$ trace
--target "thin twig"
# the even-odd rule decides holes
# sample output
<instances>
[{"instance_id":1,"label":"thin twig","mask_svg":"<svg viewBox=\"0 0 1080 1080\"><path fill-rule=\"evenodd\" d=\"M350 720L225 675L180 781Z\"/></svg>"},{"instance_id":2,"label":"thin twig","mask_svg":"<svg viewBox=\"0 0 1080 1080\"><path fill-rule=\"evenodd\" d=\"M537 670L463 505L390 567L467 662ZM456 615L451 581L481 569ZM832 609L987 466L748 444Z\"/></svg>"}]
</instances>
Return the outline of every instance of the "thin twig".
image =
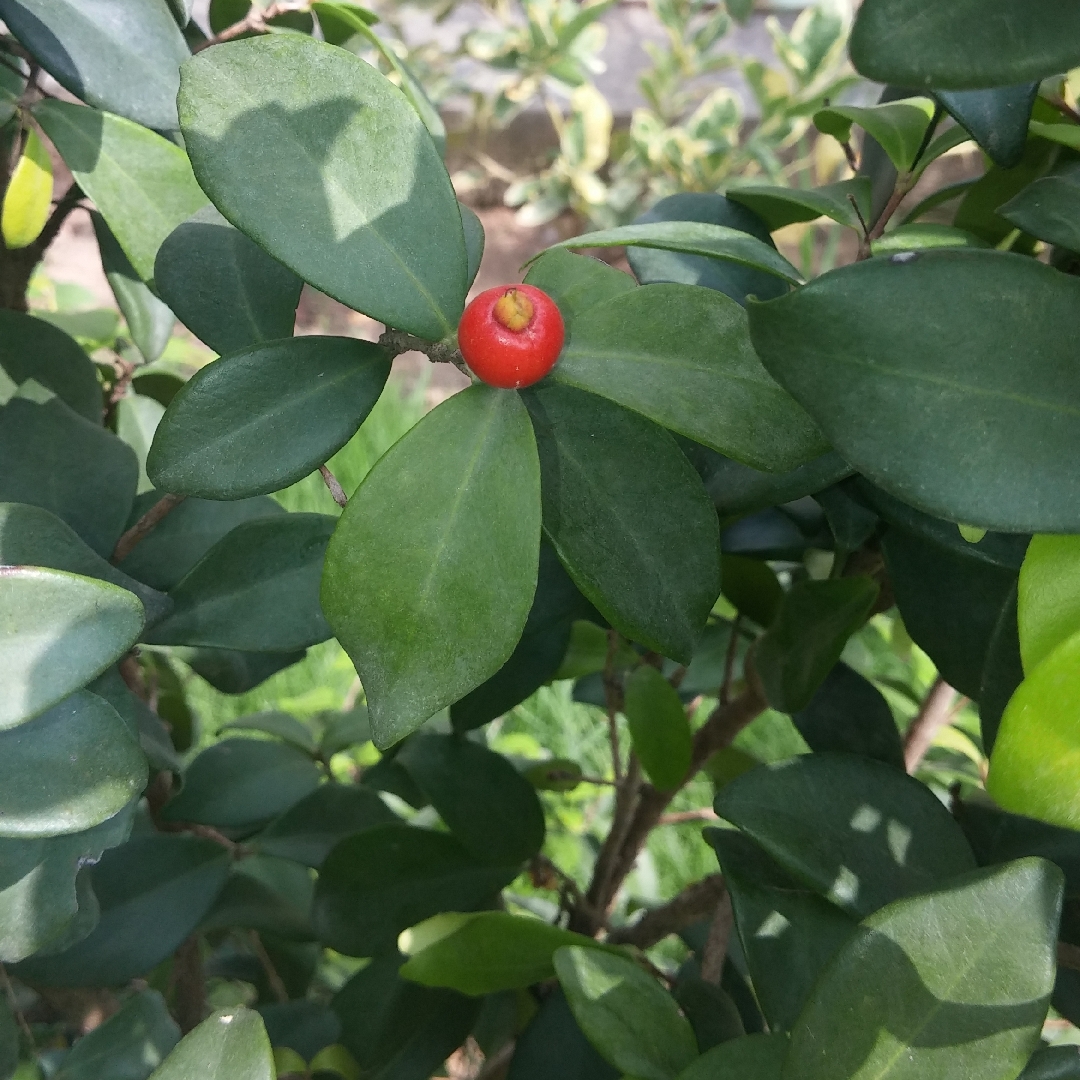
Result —
<instances>
[{"instance_id":1,"label":"thin twig","mask_svg":"<svg viewBox=\"0 0 1080 1080\"><path fill-rule=\"evenodd\" d=\"M231 40L249 32L262 33L268 32L267 24L273 19L288 12L304 12L310 10L310 2L292 3L279 0L263 9L257 4L253 4L248 14L242 19L225 28L214 36L198 43L192 48L192 52L196 53L213 45Z\"/></svg>"},{"instance_id":2,"label":"thin twig","mask_svg":"<svg viewBox=\"0 0 1080 1080\"><path fill-rule=\"evenodd\" d=\"M701 808L664 814L658 819L657 824L661 826L680 824L701 821L710 821L719 820L718 816L710 807Z\"/></svg>"},{"instance_id":3,"label":"thin twig","mask_svg":"<svg viewBox=\"0 0 1080 1080\"><path fill-rule=\"evenodd\" d=\"M346 694L342 702L341 709L342 712L349 712L354 708L363 689L362 683L359 677L355 677Z\"/></svg>"},{"instance_id":4,"label":"thin twig","mask_svg":"<svg viewBox=\"0 0 1080 1080\"><path fill-rule=\"evenodd\" d=\"M501 1069L508 1065L515 1051L516 1043L513 1039L502 1046L491 1058L486 1060L483 1066L477 1074L475 1080L494 1080Z\"/></svg>"},{"instance_id":5,"label":"thin twig","mask_svg":"<svg viewBox=\"0 0 1080 1080\"><path fill-rule=\"evenodd\" d=\"M859 164L853 148L849 139L841 142L841 146L850 169L854 174L858 173Z\"/></svg>"},{"instance_id":6,"label":"thin twig","mask_svg":"<svg viewBox=\"0 0 1080 1080\"><path fill-rule=\"evenodd\" d=\"M701 977L703 981L716 985L720 984L734 921L733 910L729 892L725 887L717 903L701 960Z\"/></svg>"},{"instance_id":7,"label":"thin twig","mask_svg":"<svg viewBox=\"0 0 1080 1080\"><path fill-rule=\"evenodd\" d=\"M668 678L668 682L674 689L678 690L684 680L688 670L688 666L684 664L677 667Z\"/></svg>"},{"instance_id":8,"label":"thin twig","mask_svg":"<svg viewBox=\"0 0 1080 1080\"><path fill-rule=\"evenodd\" d=\"M904 745L905 768L911 775L917 770L939 731L950 722L955 712L956 691L938 675L927 694L917 715L909 727L905 736Z\"/></svg>"},{"instance_id":9,"label":"thin twig","mask_svg":"<svg viewBox=\"0 0 1080 1080\"><path fill-rule=\"evenodd\" d=\"M319 466L319 471L332 497L339 507L343 509L347 506L348 499L341 485L327 466L323 464Z\"/></svg>"},{"instance_id":10,"label":"thin twig","mask_svg":"<svg viewBox=\"0 0 1080 1080\"><path fill-rule=\"evenodd\" d=\"M854 195L849 194L847 198L855 213L861 227L863 240L867 242L869 241L870 230Z\"/></svg>"},{"instance_id":11,"label":"thin twig","mask_svg":"<svg viewBox=\"0 0 1080 1080\"><path fill-rule=\"evenodd\" d=\"M159 500L129 529L120 537L115 547L110 560L114 565L120 564L159 522L184 500L186 496L168 493Z\"/></svg>"},{"instance_id":12,"label":"thin twig","mask_svg":"<svg viewBox=\"0 0 1080 1080\"><path fill-rule=\"evenodd\" d=\"M729 640L725 656L725 662L723 678L719 691L719 702L725 706L730 700L730 695L734 674L734 668L737 655L740 624L742 618L741 614L737 614L731 625Z\"/></svg>"},{"instance_id":13,"label":"thin twig","mask_svg":"<svg viewBox=\"0 0 1080 1080\"><path fill-rule=\"evenodd\" d=\"M271 958L267 952L259 934L256 930L250 930L250 936L251 944L267 978L268 984L277 1001L283 1004L289 1000L289 993Z\"/></svg>"},{"instance_id":14,"label":"thin twig","mask_svg":"<svg viewBox=\"0 0 1080 1080\"><path fill-rule=\"evenodd\" d=\"M455 346L441 342L432 342L400 330L388 329L378 338L378 344L395 356L407 352L417 351L426 355L431 361L451 363L468 376L470 373L462 355Z\"/></svg>"},{"instance_id":15,"label":"thin twig","mask_svg":"<svg viewBox=\"0 0 1080 1080\"><path fill-rule=\"evenodd\" d=\"M186 1034L192 1030L203 1020L206 1010L206 986L199 939L197 934L193 934L178 947L174 955L172 973L176 992L174 1014L182 1034Z\"/></svg>"},{"instance_id":16,"label":"thin twig","mask_svg":"<svg viewBox=\"0 0 1080 1080\"><path fill-rule=\"evenodd\" d=\"M618 681L615 669L615 661L620 642L620 636L614 628L610 628L607 633L607 649L603 673L603 683L605 694L610 749L616 786L622 781L622 768L617 715L622 705L622 688Z\"/></svg>"},{"instance_id":17,"label":"thin twig","mask_svg":"<svg viewBox=\"0 0 1080 1080\"><path fill-rule=\"evenodd\" d=\"M633 925L612 929L606 939L610 944L632 945L642 949L648 949L669 935L708 918L726 892L721 874L712 874L697 882L691 884L666 904L647 912Z\"/></svg>"}]
</instances>

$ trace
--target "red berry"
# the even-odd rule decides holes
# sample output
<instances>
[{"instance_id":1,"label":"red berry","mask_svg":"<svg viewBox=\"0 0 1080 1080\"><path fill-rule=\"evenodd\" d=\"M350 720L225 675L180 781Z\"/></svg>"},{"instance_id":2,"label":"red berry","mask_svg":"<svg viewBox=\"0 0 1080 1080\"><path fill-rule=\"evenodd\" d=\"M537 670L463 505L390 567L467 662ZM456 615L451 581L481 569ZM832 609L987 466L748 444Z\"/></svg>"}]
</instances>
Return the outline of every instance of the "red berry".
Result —
<instances>
[{"instance_id":1,"label":"red berry","mask_svg":"<svg viewBox=\"0 0 1080 1080\"><path fill-rule=\"evenodd\" d=\"M469 367L483 382L499 388L514 389L531 385L546 376L554 366L563 346L565 332L563 319L554 301L540 289L524 284L495 287L483 292L466 307L459 325L458 340L460 350Z\"/></svg>"}]
</instances>

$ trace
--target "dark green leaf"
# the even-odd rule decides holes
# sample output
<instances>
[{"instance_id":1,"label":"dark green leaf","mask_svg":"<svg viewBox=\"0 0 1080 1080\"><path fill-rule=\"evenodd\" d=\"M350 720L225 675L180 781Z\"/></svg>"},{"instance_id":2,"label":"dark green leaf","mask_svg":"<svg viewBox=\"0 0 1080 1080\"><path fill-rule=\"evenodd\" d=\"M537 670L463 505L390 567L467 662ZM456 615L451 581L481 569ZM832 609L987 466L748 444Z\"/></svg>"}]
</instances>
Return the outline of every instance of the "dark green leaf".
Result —
<instances>
[{"instance_id":1,"label":"dark green leaf","mask_svg":"<svg viewBox=\"0 0 1080 1080\"><path fill-rule=\"evenodd\" d=\"M138 462L132 451L111 433L74 412L58 396L42 402L17 397L0 408L0 461L7 463L0 475L0 501L25 503L41 507L65 521L96 553L107 558L121 535L138 483Z\"/></svg>"},{"instance_id":2,"label":"dark green leaf","mask_svg":"<svg viewBox=\"0 0 1080 1080\"><path fill-rule=\"evenodd\" d=\"M544 530L581 592L624 634L678 661L687 662L719 591L719 565L716 517L696 475L669 435L645 419L595 395L558 385L528 391L524 396L532 417L541 459Z\"/></svg>"},{"instance_id":3,"label":"dark green leaf","mask_svg":"<svg viewBox=\"0 0 1080 1080\"><path fill-rule=\"evenodd\" d=\"M476 385L440 404L383 456L350 500L329 547L322 589L323 607L363 681L376 745L385 749L489 678L509 659L524 627L536 587L540 528L539 468L534 437L519 395Z\"/></svg>"},{"instance_id":4,"label":"dark green leaf","mask_svg":"<svg viewBox=\"0 0 1080 1080\"><path fill-rule=\"evenodd\" d=\"M139 276L152 285L156 252L171 231L207 202L194 177L185 151L157 134L120 117L53 99L45 99L34 106L34 114L82 189L94 202Z\"/></svg>"},{"instance_id":5,"label":"dark green leaf","mask_svg":"<svg viewBox=\"0 0 1080 1080\"><path fill-rule=\"evenodd\" d=\"M103 406L102 392L94 366L86 354L69 335L39 318L6 309L0 311L0 370L18 385L30 378L57 394L73 411L100 426Z\"/></svg>"},{"instance_id":6,"label":"dark green leaf","mask_svg":"<svg viewBox=\"0 0 1080 1080\"><path fill-rule=\"evenodd\" d=\"M649 975L631 959L593 948L563 947L555 953L554 964L560 983L579 1026L603 1057L623 1072L643 1080L673 1080L698 1053L697 1044L689 1024L679 1011L675 1000Z\"/></svg>"},{"instance_id":7,"label":"dark green leaf","mask_svg":"<svg viewBox=\"0 0 1080 1080\"><path fill-rule=\"evenodd\" d=\"M855 916L864 916L896 898L923 891L974 867L974 858L959 826L930 789L897 769L877 761L841 754L814 753L755 769L731 781L716 795L716 812L746 833L789 873Z\"/></svg>"},{"instance_id":8,"label":"dark green leaf","mask_svg":"<svg viewBox=\"0 0 1080 1080\"><path fill-rule=\"evenodd\" d=\"M805 709L839 658L848 639L866 620L877 598L878 586L867 577L851 577L822 581L802 581L793 586L786 596L775 621L756 646L754 661L770 704L778 710L793 713Z\"/></svg>"},{"instance_id":9,"label":"dark green leaf","mask_svg":"<svg viewBox=\"0 0 1080 1080\"><path fill-rule=\"evenodd\" d=\"M396 757L437 811L450 830L477 862L498 865L519 864L538 852L544 840L544 814L534 788L504 757L460 736L417 734L410 739Z\"/></svg>"},{"instance_id":10,"label":"dark green leaf","mask_svg":"<svg viewBox=\"0 0 1080 1080\"><path fill-rule=\"evenodd\" d=\"M1042 1046L1032 1057L1021 1074L1020 1080L1076 1080L1080 1075L1080 1048L1074 1045Z\"/></svg>"},{"instance_id":11,"label":"dark green leaf","mask_svg":"<svg viewBox=\"0 0 1080 1080\"><path fill-rule=\"evenodd\" d=\"M518 867L483 866L472 859L465 848L449 835L404 825L384 825L350 836L335 846L321 868L311 917L321 940L345 955L372 956L393 947L401 931L444 910L471 910L484 905L517 874Z\"/></svg>"},{"instance_id":12,"label":"dark green leaf","mask_svg":"<svg viewBox=\"0 0 1080 1080\"><path fill-rule=\"evenodd\" d=\"M979 145L998 166L1009 169L1019 163L1024 151L1032 108L1038 89L1038 81L986 90L942 91L935 94L936 98L958 123L968 130Z\"/></svg>"},{"instance_id":13,"label":"dark green leaf","mask_svg":"<svg viewBox=\"0 0 1080 1080\"><path fill-rule=\"evenodd\" d=\"M93 693L107 701L116 710L132 733L138 738L139 744L152 769L181 773L182 766L172 741L169 727L144 701L129 690L117 668L112 667L87 687ZM158 708L162 708L165 695L159 685L158 690Z\"/></svg>"},{"instance_id":14,"label":"dark green leaf","mask_svg":"<svg viewBox=\"0 0 1080 1080\"><path fill-rule=\"evenodd\" d=\"M753 1034L716 1046L696 1060L680 1074L678 1080L780 1080L783 1065L788 1049L788 1040L780 1034Z\"/></svg>"},{"instance_id":15,"label":"dark green leaf","mask_svg":"<svg viewBox=\"0 0 1080 1080\"><path fill-rule=\"evenodd\" d=\"M21 1033L8 1001L0 1002L0 1077L4 1080L11 1080L19 1066L20 1058L20 1043Z\"/></svg>"},{"instance_id":16,"label":"dark green leaf","mask_svg":"<svg viewBox=\"0 0 1080 1080\"><path fill-rule=\"evenodd\" d=\"M244 19L250 11L253 1L258 8L266 9L269 5L269 0L210 0L207 22L211 31L215 35ZM315 23L310 13L305 11L287 9L266 20L268 26L274 26L310 34ZM248 31L239 36L248 37L252 36L252 31Z\"/></svg>"},{"instance_id":17,"label":"dark green leaf","mask_svg":"<svg viewBox=\"0 0 1080 1080\"><path fill-rule=\"evenodd\" d=\"M301 750L310 757L315 757L318 752L315 735L310 727L286 712L269 711L242 716L239 720L224 724L218 730L218 734L235 731L259 731L273 736Z\"/></svg>"},{"instance_id":18,"label":"dark green leaf","mask_svg":"<svg viewBox=\"0 0 1080 1080\"><path fill-rule=\"evenodd\" d=\"M172 130L177 129L176 96L179 85L179 66L190 52L167 4L159 0L143 0L133 9L122 0L97 0L89 5L78 0L0 0L0 15L21 44L48 73L73 94L96 107L125 116L149 128Z\"/></svg>"},{"instance_id":19,"label":"dark green leaf","mask_svg":"<svg viewBox=\"0 0 1080 1080\"><path fill-rule=\"evenodd\" d=\"M216 1012L187 1035L154 1074L154 1080L193 1080L197 1077L226 1077L230 1080L273 1080L276 1075L270 1043L258 1013L238 1007Z\"/></svg>"},{"instance_id":20,"label":"dark green leaf","mask_svg":"<svg viewBox=\"0 0 1080 1080\"><path fill-rule=\"evenodd\" d=\"M159 292L188 328L219 354L229 354L259 343L290 337L294 330L295 314L303 282L222 217L214 206L205 206L175 228L162 243L155 261L155 284Z\"/></svg>"},{"instance_id":21,"label":"dark green leaf","mask_svg":"<svg viewBox=\"0 0 1080 1080\"><path fill-rule=\"evenodd\" d=\"M335 713L324 713L321 718L324 724L324 730L320 740L319 750L322 757L327 760L337 753L350 747L371 741L370 725L366 705L360 702L347 712Z\"/></svg>"},{"instance_id":22,"label":"dark green leaf","mask_svg":"<svg viewBox=\"0 0 1080 1080\"><path fill-rule=\"evenodd\" d=\"M771 274L736 263L668 250L635 246L627 248L627 258L641 285L668 282L697 285L716 290L743 304L749 294L768 300L787 291L787 283ZM656 222L675 221L698 222L735 229L773 247L768 226L752 211L719 194L688 192L664 197L637 219L637 224L644 225Z\"/></svg>"},{"instance_id":23,"label":"dark green leaf","mask_svg":"<svg viewBox=\"0 0 1080 1080\"><path fill-rule=\"evenodd\" d=\"M750 185L733 188L728 192L728 199L745 206L756 213L768 226L769 230L776 230L793 223L812 221L824 216L856 230L861 230L859 212L866 221L870 215L870 183L866 177L851 179L809 190L783 187ZM772 299L767 295L757 294L758 299Z\"/></svg>"},{"instance_id":24,"label":"dark green leaf","mask_svg":"<svg viewBox=\"0 0 1080 1080\"><path fill-rule=\"evenodd\" d=\"M531 266L524 282L539 288L554 299L563 317L568 337L572 334L575 321L585 312L598 304L635 288L634 280L627 274L597 259L572 253L561 248L544 252Z\"/></svg>"},{"instance_id":25,"label":"dark green leaf","mask_svg":"<svg viewBox=\"0 0 1080 1080\"><path fill-rule=\"evenodd\" d=\"M287 652L320 642L332 635L319 607L318 586L325 548L336 519L322 515L298 513L251 520L238 526L215 544L170 593L175 603L174 612L144 638L150 643L200 645L218 648L265 652Z\"/></svg>"},{"instance_id":26,"label":"dark green leaf","mask_svg":"<svg viewBox=\"0 0 1080 1080\"><path fill-rule=\"evenodd\" d=\"M200 932L209 933L222 930L248 929L277 936L285 940L310 941L313 937L307 916L307 904L298 905L263 881L247 873L253 860L247 859L239 868L232 871L218 897L200 925ZM305 875L304 882L310 894L311 884L302 868L292 867Z\"/></svg>"},{"instance_id":27,"label":"dark green leaf","mask_svg":"<svg viewBox=\"0 0 1080 1080\"><path fill-rule=\"evenodd\" d=\"M689 722L678 693L656 668L646 664L637 668L627 683L623 710L629 727L633 747L650 782L660 791L675 790L686 777L691 762L692 738Z\"/></svg>"},{"instance_id":28,"label":"dark green leaf","mask_svg":"<svg viewBox=\"0 0 1080 1080\"><path fill-rule=\"evenodd\" d=\"M132 379L132 388L140 395L153 398L165 407L169 404L186 380L168 371L158 368L154 365L147 365L137 370Z\"/></svg>"},{"instance_id":29,"label":"dark green leaf","mask_svg":"<svg viewBox=\"0 0 1080 1080\"><path fill-rule=\"evenodd\" d=\"M925 895L899 901L868 918L828 968L793 1031L784 1075L791 1080L870 1080L902 1080L933 1075L978 1077L982 1080L1009 1080L1017 1075L1037 1045L1054 981L1054 949L1061 894L1060 871L1042 860L1025 859L994 870L980 871Z\"/></svg>"},{"instance_id":30,"label":"dark green leaf","mask_svg":"<svg viewBox=\"0 0 1080 1080\"><path fill-rule=\"evenodd\" d=\"M836 558L842 561L844 552L854 552L861 548L877 531L879 523L878 515L859 498L852 485L838 484L825 489L815 495L815 501L823 508L835 541Z\"/></svg>"},{"instance_id":31,"label":"dark green leaf","mask_svg":"<svg viewBox=\"0 0 1080 1080\"><path fill-rule=\"evenodd\" d=\"M614 1068L599 1055L580 1029L562 991L556 988L543 1000L536 1015L518 1038L508 1074L508 1080L548 1080L555 1075L562 1080L618 1080L621 1071Z\"/></svg>"},{"instance_id":32,"label":"dark green leaf","mask_svg":"<svg viewBox=\"0 0 1080 1080\"><path fill-rule=\"evenodd\" d=\"M175 321L173 313L142 281L101 215L95 212L91 216L102 260L102 267L118 305L125 318L132 340L146 361L151 362L160 357L170 339Z\"/></svg>"},{"instance_id":33,"label":"dark green leaf","mask_svg":"<svg viewBox=\"0 0 1080 1080\"><path fill-rule=\"evenodd\" d=\"M958 0L944 5L925 0L869 0L860 7L849 46L853 62L859 73L872 80L904 86L963 90L1013 85L1066 71L1080 63L1080 11L1063 11L1054 0Z\"/></svg>"},{"instance_id":34,"label":"dark green leaf","mask_svg":"<svg viewBox=\"0 0 1080 1080\"><path fill-rule=\"evenodd\" d=\"M1080 282L1033 260L995 251L943 250L866 261L827 274L792 295L751 309L751 335L766 366L804 404L843 457L885 490L929 513L976 526L1014 531L1079 531L1080 522L1071 493L1079 483L1067 463L1073 441L1080 447L1080 426L1075 415L1080 396L1071 374L1075 363L1071 325L1080 295ZM1002 305L1001 296L1013 297L1013 304Z\"/></svg>"},{"instance_id":35,"label":"dark green leaf","mask_svg":"<svg viewBox=\"0 0 1080 1080\"><path fill-rule=\"evenodd\" d=\"M471 288L480 267L485 247L485 234L483 226L479 218L473 210L464 204L459 202L459 208L461 216L467 254L467 285Z\"/></svg>"},{"instance_id":36,"label":"dark green leaf","mask_svg":"<svg viewBox=\"0 0 1080 1080\"><path fill-rule=\"evenodd\" d=\"M55 1075L56 1080L99 1080L106 1075L115 1080L145 1080L161 1063L180 1040L180 1030L170 1015L163 997L156 990L142 990L129 998L114 1015L75 1043Z\"/></svg>"},{"instance_id":37,"label":"dark green leaf","mask_svg":"<svg viewBox=\"0 0 1080 1080\"><path fill-rule=\"evenodd\" d=\"M1008 702L1024 678L1017 627L1018 619L1016 590L1014 586L1001 609L997 624L989 639L978 700L980 723L984 751L989 754L992 750L1001 719Z\"/></svg>"},{"instance_id":38,"label":"dark green leaf","mask_svg":"<svg viewBox=\"0 0 1080 1080\"><path fill-rule=\"evenodd\" d=\"M704 1052L719 1044L741 1036L746 1033L737 1007L729 994L721 987L684 970L680 973L674 992L677 1001L692 1026L699 1048Z\"/></svg>"},{"instance_id":39,"label":"dark green leaf","mask_svg":"<svg viewBox=\"0 0 1080 1080\"><path fill-rule=\"evenodd\" d=\"M317 788L321 775L320 770L304 752L286 744L264 740L233 738L216 743L200 753L185 771L183 788L163 807L162 818L172 821L189 821L224 828L245 828L264 822L282 813Z\"/></svg>"},{"instance_id":40,"label":"dark green leaf","mask_svg":"<svg viewBox=\"0 0 1080 1080\"><path fill-rule=\"evenodd\" d=\"M273 821L253 842L261 853L291 859L315 869L320 867L335 844L346 836L398 820L377 795L369 789L330 782L322 785Z\"/></svg>"},{"instance_id":41,"label":"dark green leaf","mask_svg":"<svg viewBox=\"0 0 1080 1080\"><path fill-rule=\"evenodd\" d=\"M721 561L722 579L722 593L737 610L741 614L763 627L768 627L774 620L783 602L784 592L774 572L765 561L741 556L724 554Z\"/></svg>"},{"instance_id":42,"label":"dark green leaf","mask_svg":"<svg viewBox=\"0 0 1080 1080\"><path fill-rule=\"evenodd\" d=\"M385 755L374 765L364 771L361 782L363 786L373 791L381 791L393 794L415 809L421 809L429 805L428 800L401 764L395 758Z\"/></svg>"},{"instance_id":43,"label":"dark green leaf","mask_svg":"<svg viewBox=\"0 0 1080 1080\"><path fill-rule=\"evenodd\" d=\"M935 103L927 97L912 97L866 106L829 106L815 113L812 120L819 131L833 136L842 142L849 142L852 124L858 124L881 146L898 172L907 173L913 168L916 155L922 146L935 112Z\"/></svg>"},{"instance_id":44,"label":"dark green leaf","mask_svg":"<svg viewBox=\"0 0 1080 1080\"><path fill-rule=\"evenodd\" d=\"M275 1048L287 1047L297 1052L305 1061L309 1061L324 1048L338 1042L342 1032L342 1025L336 1014L326 1005L310 1000L297 1000L260 1006L258 1011L262 1017L271 1043Z\"/></svg>"},{"instance_id":45,"label":"dark green leaf","mask_svg":"<svg viewBox=\"0 0 1080 1080\"><path fill-rule=\"evenodd\" d=\"M202 648L190 649L173 647L171 653L184 661L202 678L219 691L230 694L241 694L253 689L277 672L304 659L305 652L275 653L254 653L231 650Z\"/></svg>"},{"instance_id":46,"label":"dark green leaf","mask_svg":"<svg viewBox=\"0 0 1080 1080\"><path fill-rule=\"evenodd\" d=\"M1071 251L1080 251L1080 168L1073 167L1035 180L998 209L1002 217L1028 234Z\"/></svg>"},{"instance_id":47,"label":"dark green leaf","mask_svg":"<svg viewBox=\"0 0 1080 1080\"><path fill-rule=\"evenodd\" d=\"M353 436L378 399L390 371L390 356L376 345L355 338L310 336L256 345L203 367L175 396L159 426L146 466L152 482L161 490L221 500L243 498L279 490L303 478L325 462Z\"/></svg>"},{"instance_id":48,"label":"dark green leaf","mask_svg":"<svg viewBox=\"0 0 1080 1080\"><path fill-rule=\"evenodd\" d=\"M453 332L462 311L466 291L467 256L456 199L438 152L407 98L372 67L346 51L296 35L273 35L207 49L183 68L179 106L186 143L201 184L227 218L316 288L378 320L434 340ZM281 190L306 192L304 200L281 201ZM273 171L257 165L269 151L278 165Z\"/></svg>"},{"instance_id":49,"label":"dark green leaf","mask_svg":"<svg viewBox=\"0 0 1080 1080\"><path fill-rule=\"evenodd\" d=\"M577 320L572 337L553 372L555 380L604 396L706 446L763 470L786 471L813 458L828 448L807 415L764 371L750 343L746 313L735 301L714 291L676 283L641 287L596 306Z\"/></svg>"},{"instance_id":50,"label":"dark green leaf","mask_svg":"<svg viewBox=\"0 0 1080 1080\"><path fill-rule=\"evenodd\" d=\"M90 875L102 909L98 926L89 936L70 949L55 956L27 961L14 970L19 977L48 986L93 986L118 985L145 974L173 952L197 926L223 886L229 868L229 853L216 842L187 835L157 833L136 838L105 853Z\"/></svg>"},{"instance_id":51,"label":"dark green leaf","mask_svg":"<svg viewBox=\"0 0 1080 1080\"><path fill-rule=\"evenodd\" d=\"M147 763L135 738L111 704L82 689L33 720L0 734L0 837L41 837L85 831L118 813L147 783Z\"/></svg>"}]
</instances>

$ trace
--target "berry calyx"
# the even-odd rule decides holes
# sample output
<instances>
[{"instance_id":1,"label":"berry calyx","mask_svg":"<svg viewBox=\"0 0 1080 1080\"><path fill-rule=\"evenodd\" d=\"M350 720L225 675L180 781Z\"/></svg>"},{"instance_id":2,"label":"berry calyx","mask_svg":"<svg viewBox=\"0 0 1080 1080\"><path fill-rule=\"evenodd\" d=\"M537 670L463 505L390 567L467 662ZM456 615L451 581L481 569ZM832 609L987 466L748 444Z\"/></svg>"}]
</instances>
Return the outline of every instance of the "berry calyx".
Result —
<instances>
[{"instance_id":1,"label":"berry calyx","mask_svg":"<svg viewBox=\"0 0 1080 1080\"><path fill-rule=\"evenodd\" d=\"M458 328L458 342L462 355L472 371L485 383L499 388L514 389L531 385L546 376L554 366L563 347L565 328L561 314L552 298L536 287L522 284L496 287L481 293L465 309Z\"/></svg>"}]
</instances>

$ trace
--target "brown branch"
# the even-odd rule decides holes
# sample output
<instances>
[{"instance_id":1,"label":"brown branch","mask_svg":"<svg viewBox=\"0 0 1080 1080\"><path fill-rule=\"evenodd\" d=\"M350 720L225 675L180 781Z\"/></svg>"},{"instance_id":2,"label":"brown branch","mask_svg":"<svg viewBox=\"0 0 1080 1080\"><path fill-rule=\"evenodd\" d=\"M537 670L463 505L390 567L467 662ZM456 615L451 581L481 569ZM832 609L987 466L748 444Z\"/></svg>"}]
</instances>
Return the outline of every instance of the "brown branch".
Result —
<instances>
[{"instance_id":1,"label":"brown branch","mask_svg":"<svg viewBox=\"0 0 1080 1080\"><path fill-rule=\"evenodd\" d=\"M265 973L271 991L278 1003L286 1003L289 999L289 992L266 949L257 930L250 930L250 938L252 947Z\"/></svg>"},{"instance_id":2,"label":"brown branch","mask_svg":"<svg viewBox=\"0 0 1080 1080\"><path fill-rule=\"evenodd\" d=\"M131 552L162 519L184 500L186 496L169 493L165 495L159 500L129 529L120 537L115 547L110 560L114 565L121 563Z\"/></svg>"},{"instance_id":3,"label":"brown branch","mask_svg":"<svg viewBox=\"0 0 1080 1080\"><path fill-rule=\"evenodd\" d=\"M855 152L851 144L850 139L842 140L841 144L847 163L853 174L857 174L859 165Z\"/></svg>"},{"instance_id":4,"label":"brown branch","mask_svg":"<svg viewBox=\"0 0 1080 1080\"><path fill-rule=\"evenodd\" d=\"M734 915L730 895L726 887L717 903L701 959L701 977L703 981L716 985L720 984L734 922Z\"/></svg>"},{"instance_id":5,"label":"brown branch","mask_svg":"<svg viewBox=\"0 0 1080 1080\"><path fill-rule=\"evenodd\" d=\"M648 949L669 935L708 918L716 909L717 905L727 893L721 874L714 874L690 885L670 901L662 906L649 911L633 925L614 929L607 936L607 942L619 945L632 945L642 949Z\"/></svg>"},{"instance_id":6,"label":"brown branch","mask_svg":"<svg viewBox=\"0 0 1080 1080\"><path fill-rule=\"evenodd\" d=\"M610 749L616 786L622 781L622 768L617 715L623 704L623 692L615 671L615 660L621 637L614 628L609 628L607 635L607 649L603 673L603 683L605 694Z\"/></svg>"},{"instance_id":7,"label":"brown branch","mask_svg":"<svg viewBox=\"0 0 1080 1080\"><path fill-rule=\"evenodd\" d=\"M1057 944L1057 962L1059 966L1076 971L1080 971L1080 947L1060 940Z\"/></svg>"},{"instance_id":8,"label":"brown branch","mask_svg":"<svg viewBox=\"0 0 1080 1080\"><path fill-rule=\"evenodd\" d=\"M196 44L192 49L193 54L213 45L232 40L246 33L268 33L268 23L278 16L290 12L302 12L310 10L310 2L292 3L285 0L279 0L262 10L257 4L253 4L248 14L242 19L225 28L214 36Z\"/></svg>"},{"instance_id":9,"label":"brown branch","mask_svg":"<svg viewBox=\"0 0 1080 1080\"><path fill-rule=\"evenodd\" d=\"M735 618L731 624L729 640L727 645L723 678L719 691L719 701L723 704L729 703L731 687L734 675L734 668L737 655L740 624L742 615L737 613Z\"/></svg>"},{"instance_id":10,"label":"brown branch","mask_svg":"<svg viewBox=\"0 0 1080 1080\"><path fill-rule=\"evenodd\" d=\"M206 1010L206 987L199 938L194 933L180 945L174 955L172 972L175 991L174 1015L183 1035L195 1028L204 1018Z\"/></svg>"},{"instance_id":11,"label":"brown branch","mask_svg":"<svg viewBox=\"0 0 1080 1080\"><path fill-rule=\"evenodd\" d=\"M325 464L319 466L319 471L332 497L339 507L343 509L347 506L347 497L342 487L337 479Z\"/></svg>"},{"instance_id":12,"label":"brown branch","mask_svg":"<svg viewBox=\"0 0 1080 1080\"><path fill-rule=\"evenodd\" d=\"M483 1066L477 1074L475 1080L496 1080L496 1078L505 1076L516 1047L516 1041L511 1039L492 1056L486 1060Z\"/></svg>"},{"instance_id":13,"label":"brown branch","mask_svg":"<svg viewBox=\"0 0 1080 1080\"><path fill-rule=\"evenodd\" d=\"M938 675L927 694L917 715L909 727L905 736L904 745L905 766L908 773L913 774L919 766L933 742L939 730L950 722L955 711L954 706L956 691Z\"/></svg>"},{"instance_id":14,"label":"brown branch","mask_svg":"<svg viewBox=\"0 0 1080 1080\"><path fill-rule=\"evenodd\" d=\"M432 361L450 363L467 375L471 374L460 351L455 346L441 342L432 342L400 330L388 329L378 338L378 344L389 351L393 357L402 353L416 351L423 353Z\"/></svg>"},{"instance_id":15,"label":"brown branch","mask_svg":"<svg viewBox=\"0 0 1080 1080\"><path fill-rule=\"evenodd\" d=\"M718 816L711 808L706 807L692 810L663 814L656 823L661 826L687 823L699 821L710 821L719 820Z\"/></svg>"}]
</instances>

